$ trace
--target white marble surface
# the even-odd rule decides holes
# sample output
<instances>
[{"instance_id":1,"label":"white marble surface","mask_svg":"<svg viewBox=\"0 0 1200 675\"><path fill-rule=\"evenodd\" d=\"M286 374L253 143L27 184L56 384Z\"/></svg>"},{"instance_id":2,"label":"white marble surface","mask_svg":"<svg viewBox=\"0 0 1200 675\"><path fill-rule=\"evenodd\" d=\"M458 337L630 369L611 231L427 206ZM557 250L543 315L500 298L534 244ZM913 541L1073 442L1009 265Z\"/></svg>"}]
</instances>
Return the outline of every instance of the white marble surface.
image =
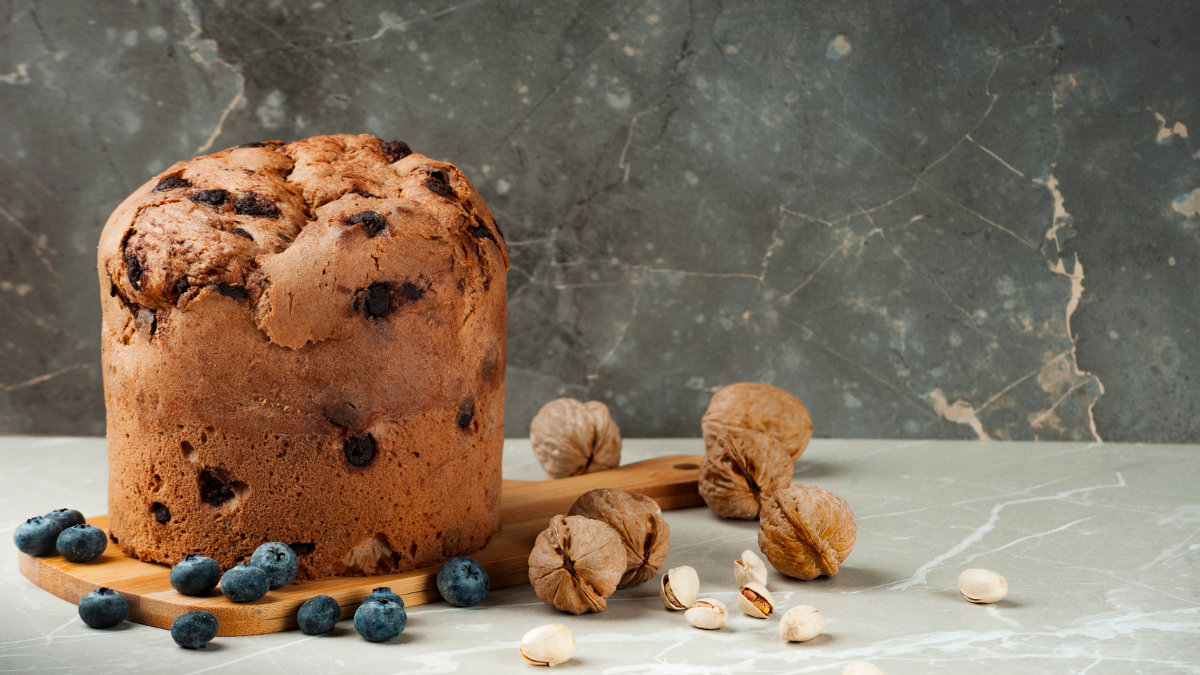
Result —
<instances>
[{"instance_id":1,"label":"white marble surface","mask_svg":"<svg viewBox=\"0 0 1200 675\"><path fill-rule=\"evenodd\" d=\"M785 644L779 640L777 620L753 620L734 611L726 630L698 631L661 607L655 582L617 592L604 613L573 617L541 604L528 586L496 591L480 608L456 609L440 603L411 608L408 628L400 638L382 645L365 643L344 620L333 636L309 637L296 631L255 637L219 638L200 653L177 648L166 631L128 623L109 631L90 630L78 620L74 606L42 591L18 573L11 532L23 518L66 505L92 515L105 510L105 458L101 439L0 437L0 672L359 673L532 672L516 652L520 636L535 625L556 622L571 626L579 644L575 660L561 667L568 671L610 673L840 672L849 660L868 659L888 673L1200 673L1200 448L1195 446L853 441L815 441L796 466L796 480L835 490L849 501L858 519L858 543L836 579L803 582L772 573L769 583L781 612L796 604L816 605L828 619L826 634L806 644ZM668 566L690 564L700 572L702 593L733 604L732 562L744 548L756 548L756 523L721 520L702 507L666 513L673 532ZM974 606L959 598L954 579L966 567L988 567L1006 576L1012 589L1007 599L993 606ZM703 452L700 440L626 441L626 462L661 454ZM541 478L525 440L506 443L505 474L514 478Z\"/></svg>"}]
</instances>

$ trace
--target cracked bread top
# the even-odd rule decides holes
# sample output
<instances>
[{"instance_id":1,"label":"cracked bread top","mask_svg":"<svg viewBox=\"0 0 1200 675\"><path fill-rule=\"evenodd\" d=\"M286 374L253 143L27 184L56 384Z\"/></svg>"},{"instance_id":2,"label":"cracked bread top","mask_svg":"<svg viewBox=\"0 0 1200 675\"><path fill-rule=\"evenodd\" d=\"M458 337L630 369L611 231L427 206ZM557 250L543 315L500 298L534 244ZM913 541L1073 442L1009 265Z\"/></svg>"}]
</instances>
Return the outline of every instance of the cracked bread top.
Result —
<instances>
[{"instance_id":1,"label":"cracked bread top","mask_svg":"<svg viewBox=\"0 0 1200 675\"><path fill-rule=\"evenodd\" d=\"M454 166L414 152L402 141L384 142L370 135L328 135L285 144L279 142L253 143L176 164L136 191L112 214L100 239L99 262L111 285L110 291L133 313L184 310L202 294L215 293L244 300L256 323L274 343L293 349L339 335L344 316L355 311L377 318L423 296L433 276L450 273L457 277L466 321L478 295L488 289L491 276L508 270L508 252L494 217L468 179ZM331 313L327 307L330 294L346 296L348 306Z\"/></svg>"}]
</instances>

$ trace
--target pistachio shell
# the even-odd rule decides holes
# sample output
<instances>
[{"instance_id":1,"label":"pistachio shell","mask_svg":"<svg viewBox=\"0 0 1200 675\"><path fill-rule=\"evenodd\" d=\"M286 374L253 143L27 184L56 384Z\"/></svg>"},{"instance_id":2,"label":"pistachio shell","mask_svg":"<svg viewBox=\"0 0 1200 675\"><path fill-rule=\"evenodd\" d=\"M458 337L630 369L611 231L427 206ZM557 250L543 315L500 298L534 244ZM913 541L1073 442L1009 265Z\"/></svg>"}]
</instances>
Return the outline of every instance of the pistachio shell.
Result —
<instances>
[{"instance_id":1,"label":"pistachio shell","mask_svg":"<svg viewBox=\"0 0 1200 675\"><path fill-rule=\"evenodd\" d=\"M992 571L978 568L971 568L960 573L957 583L960 592L965 599L973 603L982 604L988 604L996 602L1004 598L1008 591L1008 584L1004 577Z\"/></svg>"},{"instance_id":2,"label":"pistachio shell","mask_svg":"<svg viewBox=\"0 0 1200 675\"><path fill-rule=\"evenodd\" d=\"M674 610L686 610L695 602L698 594L699 586L698 574L691 566L681 566L669 569L660 579L660 596L667 609Z\"/></svg>"},{"instance_id":3,"label":"pistachio shell","mask_svg":"<svg viewBox=\"0 0 1200 675\"><path fill-rule=\"evenodd\" d=\"M555 666L571 659L576 648L576 644L570 629L560 624L549 624L534 628L526 633L520 642L520 653L528 661L537 665Z\"/></svg>"},{"instance_id":4,"label":"pistachio shell","mask_svg":"<svg viewBox=\"0 0 1200 675\"><path fill-rule=\"evenodd\" d=\"M852 661L845 666L842 675L885 675L883 671L871 663L864 661Z\"/></svg>"},{"instance_id":5,"label":"pistachio shell","mask_svg":"<svg viewBox=\"0 0 1200 675\"><path fill-rule=\"evenodd\" d=\"M763 560L751 550L745 550L735 564L735 580L740 588L753 581L765 585L767 581L767 569Z\"/></svg>"},{"instance_id":6,"label":"pistachio shell","mask_svg":"<svg viewBox=\"0 0 1200 675\"><path fill-rule=\"evenodd\" d=\"M685 619L694 627L709 630L721 629L726 625L728 614L726 607L721 601L710 598L698 599L685 613Z\"/></svg>"},{"instance_id":7,"label":"pistachio shell","mask_svg":"<svg viewBox=\"0 0 1200 675\"><path fill-rule=\"evenodd\" d=\"M770 617L774 609L774 604L772 596L762 583L752 581L744 585L737 597L738 607L747 615L756 618L765 619Z\"/></svg>"},{"instance_id":8,"label":"pistachio shell","mask_svg":"<svg viewBox=\"0 0 1200 675\"><path fill-rule=\"evenodd\" d=\"M816 608L805 605L801 605L789 609L782 618L780 624L780 635L782 639L793 642L802 642L812 639L821 633L825 625L825 619Z\"/></svg>"}]
</instances>

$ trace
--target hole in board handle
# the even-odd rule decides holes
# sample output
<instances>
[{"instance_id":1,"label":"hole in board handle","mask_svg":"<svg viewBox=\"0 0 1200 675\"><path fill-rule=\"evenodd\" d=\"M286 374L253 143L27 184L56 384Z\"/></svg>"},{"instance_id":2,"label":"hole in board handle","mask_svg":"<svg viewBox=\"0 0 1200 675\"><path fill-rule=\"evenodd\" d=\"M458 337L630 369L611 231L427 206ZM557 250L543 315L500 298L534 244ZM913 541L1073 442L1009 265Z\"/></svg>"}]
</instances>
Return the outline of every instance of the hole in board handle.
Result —
<instances>
[{"instance_id":1,"label":"hole in board handle","mask_svg":"<svg viewBox=\"0 0 1200 675\"><path fill-rule=\"evenodd\" d=\"M699 465L692 463L682 463L674 465L673 464L673 468L680 470L694 470L699 469Z\"/></svg>"}]
</instances>

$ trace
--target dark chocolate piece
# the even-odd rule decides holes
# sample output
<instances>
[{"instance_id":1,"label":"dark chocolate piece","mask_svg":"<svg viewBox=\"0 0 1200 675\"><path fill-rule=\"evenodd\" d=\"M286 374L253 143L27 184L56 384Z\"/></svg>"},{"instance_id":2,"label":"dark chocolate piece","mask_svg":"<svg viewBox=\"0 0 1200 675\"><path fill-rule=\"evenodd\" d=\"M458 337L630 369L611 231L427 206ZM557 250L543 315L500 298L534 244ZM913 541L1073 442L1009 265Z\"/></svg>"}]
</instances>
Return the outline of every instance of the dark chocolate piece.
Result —
<instances>
[{"instance_id":1,"label":"dark chocolate piece","mask_svg":"<svg viewBox=\"0 0 1200 675\"><path fill-rule=\"evenodd\" d=\"M361 224L367 232L370 237L375 237L387 227L387 221L379 213L372 211L362 211L351 216L346 220L347 224L352 225Z\"/></svg>"},{"instance_id":2,"label":"dark chocolate piece","mask_svg":"<svg viewBox=\"0 0 1200 675\"><path fill-rule=\"evenodd\" d=\"M376 456L376 444L372 435L368 434L353 436L346 439L343 447L346 460L353 466L361 468L371 463Z\"/></svg>"},{"instance_id":3,"label":"dark chocolate piece","mask_svg":"<svg viewBox=\"0 0 1200 675\"><path fill-rule=\"evenodd\" d=\"M166 525L171 519L171 513L168 507L161 503L155 502L152 506L152 510L156 521L160 524Z\"/></svg>"},{"instance_id":4,"label":"dark chocolate piece","mask_svg":"<svg viewBox=\"0 0 1200 675\"><path fill-rule=\"evenodd\" d=\"M406 142L398 140L381 143L385 155L391 164L414 153Z\"/></svg>"},{"instance_id":5,"label":"dark chocolate piece","mask_svg":"<svg viewBox=\"0 0 1200 675\"><path fill-rule=\"evenodd\" d=\"M458 426L463 429L469 428L473 420L475 412L474 407L474 401L473 397L468 397L460 404L457 422Z\"/></svg>"},{"instance_id":6,"label":"dark chocolate piece","mask_svg":"<svg viewBox=\"0 0 1200 675\"><path fill-rule=\"evenodd\" d=\"M159 181L153 191L156 192L167 190L190 187L192 183L178 176L173 175L165 177Z\"/></svg>"},{"instance_id":7,"label":"dark chocolate piece","mask_svg":"<svg viewBox=\"0 0 1200 675\"><path fill-rule=\"evenodd\" d=\"M280 214L280 210L273 200L269 198L254 192L248 192L237 196L235 203L235 212L239 215L245 215L257 217L278 218Z\"/></svg>"},{"instance_id":8,"label":"dark chocolate piece","mask_svg":"<svg viewBox=\"0 0 1200 675\"><path fill-rule=\"evenodd\" d=\"M195 193L190 196L192 202L216 208L223 206L229 200L229 194L226 190L220 189L213 189L209 190L202 190Z\"/></svg>"}]
</instances>

